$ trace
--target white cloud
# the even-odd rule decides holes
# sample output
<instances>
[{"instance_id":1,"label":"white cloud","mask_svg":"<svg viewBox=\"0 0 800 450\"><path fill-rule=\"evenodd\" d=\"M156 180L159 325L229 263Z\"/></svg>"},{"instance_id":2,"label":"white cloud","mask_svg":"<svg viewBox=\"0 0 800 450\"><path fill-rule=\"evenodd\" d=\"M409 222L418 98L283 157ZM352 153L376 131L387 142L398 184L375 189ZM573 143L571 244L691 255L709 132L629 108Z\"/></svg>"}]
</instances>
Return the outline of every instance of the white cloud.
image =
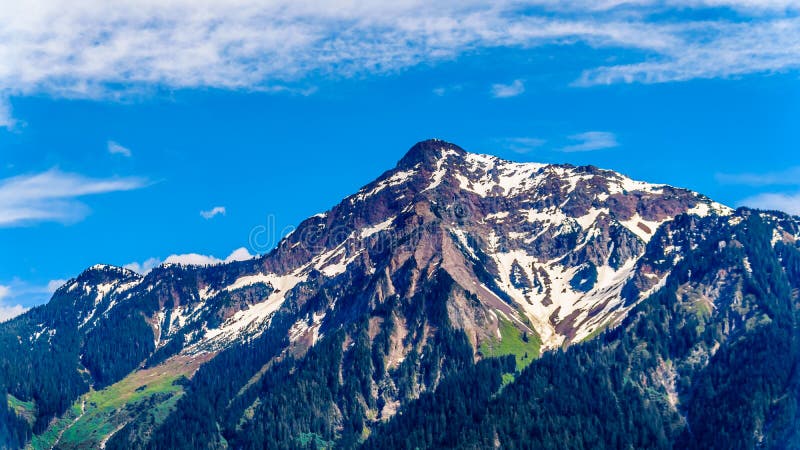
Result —
<instances>
[{"instance_id":1,"label":"white cloud","mask_svg":"<svg viewBox=\"0 0 800 450\"><path fill-rule=\"evenodd\" d=\"M165 87L173 89L206 87L233 89L311 92L317 76L336 78L395 72L424 62L433 64L483 49L498 48L528 49L545 45L583 43L595 48L640 49L641 60L587 70L577 82L582 85L628 82L656 82L726 76L797 68L800 63L800 18L795 14L800 6L792 0L690 0L658 1L586 0L571 2L499 0L494 3L476 0L429 2L419 0L339 2L304 0L232 0L224 2L209 0L31 0L23 2L6 2L0 10L0 95L50 94L58 97L115 98ZM683 12L712 7L735 9L736 14L694 15Z\"/></svg>"},{"instance_id":2,"label":"white cloud","mask_svg":"<svg viewBox=\"0 0 800 450\"><path fill-rule=\"evenodd\" d=\"M720 183L731 184L738 184L756 186L785 185L784 186L800 185L800 167L792 167L785 170L775 172L763 173L750 173L732 174L720 173L716 174L716 178Z\"/></svg>"},{"instance_id":3,"label":"white cloud","mask_svg":"<svg viewBox=\"0 0 800 450\"><path fill-rule=\"evenodd\" d=\"M800 215L800 193L762 193L745 199L740 202L740 206L746 206L759 209L783 211L793 215Z\"/></svg>"},{"instance_id":4,"label":"white cloud","mask_svg":"<svg viewBox=\"0 0 800 450\"><path fill-rule=\"evenodd\" d=\"M88 207L77 199L81 197L119 191L126 191L142 188L146 182L138 178L123 178L95 179L76 174L61 172L57 168L37 174L17 176L0 180L0 227L20 226L43 221L70 222L80 220L88 214Z\"/></svg>"},{"instance_id":5,"label":"white cloud","mask_svg":"<svg viewBox=\"0 0 800 450\"><path fill-rule=\"evenodd\" d=\"M561 148L561 151L566 152L579 152L596 150L617 147L619 144L614 134L610 132L598 131L590 131L569 136L568 139L578 142Z\"/></svg>"},{"instance_id":6,"label":"white cloud","mask_svg":"<svg viewBox=\"0 0 800 450\"><path fill-rule=\"evenodd\" d=\"M150 258L141 263L135 262L123 265L124 269L125 268L141 274L145 274L162 263L160 259L156 258Z\"/></svg>"},{"instance_id":7,"label":"white cloud","mask_svg":"<svg viewBox=\"0 0 800 450\"><path fill-rule=\"evenodd\" d=\"M220 259L213 256L194 253L175 255L171 255L164 260L164 263L171 264L196 265L212 265L222 263L227 263L235 261L241 261L253 258L253 257L246 248L242 247L233 251L229 256L224 259Z\"/></svg>"},{"instance_id":8,"label":"white cloud","mask_svg":"<svg viewBox=\"0 0 800 450\"><path fill-rule=\"evenodd\" d=\"M110 140L107 143L107 149L110 154L118 154L127 157L131 157L132 153L130 149L114 141Z\"/></svg>"},{"instance_id":9,"label":"white cloud","mask_svg":"<svg viewBox=\"0 0 800 450\"><path fill-rule=\"evenodd\" d=\"M226 215L226 208L223 206L216 206L209 210L200 211L200 214L202 217L208 220L218 215Z\"/></svg>"},{"instance_id":10,"label":"white cloud","mask_svg":"<svg viewBox=\"0 0 800 450\"><path fill-rule=\"evenodd\" d=\"M8 305L4 304L3 300L11 296L11 288L8 286L0 285L0 323L11 319L27 311L28 309L18 304L14 305Z\"/></svg>"},{"instance_id":11,"label":"white cloud","mask_svg":"<svg viewBox=\"0 0 800 450\"><path fill-rule=\"evenodd\" d=\"M225 260L225 262L240 261L251 259L254 257L245 247L240 247L232 252Z\"/></svg>"},{"instance_id":12,"label":"white cloud","mask_svg":"<svg viewBox=\"0 0 800 450\"><path fill-rule=\"evenodd\" d=\"M162 264L170 264L193 265L205 266L238 261L242 261L254 258L257 255L252 255L246 248L240 247L232 252L227 258L221 259L211 255L205 255L196 253L178 254L171 255L162 261L158 258L151 258L141 263L135 262L127 264L123 267L141 274L145 274L154 268Z\"/></svg>"},{"instance_id":13,"label":"white cloud","mask_svg":"<svg viewBox=\"0 0 800 450\"><path fill-rule=\"evenodd\" d=\"M165 264L197 265L203 266L217 264L221 262L221 260L213 256L205 255L194 253L187 253L189 254L171 255L164 260Z\"/></svg>"},{"instance_id":14,"label":"white cloud","mask_svg":"<svg viewBox=\"0 0 800 450\"><path fill-rule=\"evenodd\" d=\"M492 96L496 98L505 98L514 97L524 93L525 89L524 83L522 80L518 79L509 84L493 84L491 90Z\"/></svg>"},{"instance_id":15,"label":"white cloud","mask_svg":"<svg viewBox=\"0 0 800 450\"><path fill-rule=\"evenodd\" d=\"M53 293L59 288L65 284L68 280L64 279L57 279L49 281L46 288L48 293L52 294Z\"/></svg>"},{"instance_id":16,"label":"white cloud","mask_svg":"<svg viewBox=\"0 0 800 450\"><path fill-rule=\"evenodd\" d=\"M50 280L47 284L33 284L15 277L8 283L0 286L0 321L7 320L23 313L33 306L45 303L50 299L55 290L64 284L67 280L59 279Z\"/></svg>"},{"instance_id":17,"label":"white cloud","mask_svg":"<svg viewBox=\"0 0 800 450\"><path fill-rule=\"evenodd\" d=\"M0 302L0 322L4 322L14 318L26 312L28 309L18 304L16 305L5 305Z\"/></svg>"}]
</instances>

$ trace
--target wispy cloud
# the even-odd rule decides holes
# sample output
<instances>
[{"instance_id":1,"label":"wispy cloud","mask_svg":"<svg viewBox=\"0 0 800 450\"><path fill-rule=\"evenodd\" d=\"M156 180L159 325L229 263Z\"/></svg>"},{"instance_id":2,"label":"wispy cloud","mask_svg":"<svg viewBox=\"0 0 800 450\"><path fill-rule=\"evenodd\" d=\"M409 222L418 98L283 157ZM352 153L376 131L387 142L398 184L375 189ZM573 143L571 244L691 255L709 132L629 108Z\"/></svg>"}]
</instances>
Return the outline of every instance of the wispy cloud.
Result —
<instances>
[{"instance_id":1,"label":"wispy cloud","mask_svg":"<svg viewBox=\"0 0 800 450\"><path fill-rule=\"evenodd\" d=\"M520 95L525 92L525 86L523 80L518 79L513 81L509 84L493 84L491 88L491 92L493 97L498 98L505 98L514 97Z\"/></svg>"},{"instance_id":2,"label":"wispy cloud","mask_svg":"<svg viewBox=\"0 0 800 450\"><path fill-rule=\"evenodd\" d=\"M490 3L474 0L459 2L421 2L417 0L340 2L236 0L218 2L190 0L128 1L77 0L72 2L33 0L5 4L0 13L0 95L48 94L60 97L113 98L158 87L239 89L308 92L316 77L338 78L395 72L421 63L434 64L483 49L498 48L528 49L555 44L585 43L594 48L635 49L641 59L604 67L587 67L576 85L673 81L795 69L800 65L800 5L795 1L716 0L632 1L585 0L572 2L498 0ZM684 14L711 8L734 10L736 14Z\"/></svg>"},{"instance_id":3,"label":"wispy cloud","mask_svg":"<svg viewBox=\"0 0 800 450\"><path fill-rule=\"evenodd\" d=\"M110 140L107 143L107 149L110 154L118 154L127 157L131 157L132 153L130 149L114 141Z\"/></svg>"},{"instance_id":4,"label":"wispy cloud","mask_svg":"<svg viewBox=\"0 0 800 450\"><path fill-rule=\"evenodd\" d=\"M759 173L755 172L745 173L717 173L715 177L719 183L759 187L784 187L791 191L793 187L800 186L800 167L790 167L783 170ZM762 192L743 199L739 202L739 206L746 206L760 209L784 211L793 215L800 215L800 192Z\"/></svg>"},{"instance_id":5,"label":"wispy cloud","mask_svg":"<svg viewBox=\"0 0 800 450\"><path fill-rule=\"evenodd\" d=\"M510 138L502 139L500 143L513 152L522 154L531 152L542 147L547 142L544 139L532 137L516 137Z\"/></svg>"},{"instance_id":6,"label":"wispy cloud","mask_svg":"<svg viewBox=\"0 0 800 450\"><path fill-rule=\"evenodd\" d=\"M204 210L200 212L200 215L207 220L211 219L218 215L226 215L226 208L223 206L216 206L209 210Z\"/></svg>"},{"instance_id":7,"label":"wispy cloud","mask_svg":"<svg viewBox=\"0 0 800 450\"><path fill-rule=\"evenodd\" d=\"M464 87L462 84L456 84L452 85L435 87L432 91L433 94L441 97L450 94L462 91Z\"/></svg>"},{"instance_id":8,"label":"wispy cloud","mask_svg":"<svg viewBox=\"0 0 800 450\"><path fill-rule=\"evenodd\" d=\"M568 139L575 141L575 143L561 148L560 150L564 152L577 152L590 151L617 147L619 144L614 133L602 131L589 131L587 132L581 133L569 136Z\"/></svg>"},{"instance_id":9,"label":"wispy cloud","mask_svg":"<svg viewBox=\"0 0 800 450\"><path fill-rule=\"evenodd\" d=\"M20 226L49 221L62 222L73 222L82 219L89 213L89 208L78 198L119 191L127 191L141 188L146 184L145 180L138 178L120 178L100 179L90 178L77 174L61 172L57 168L37 174L17 176L0 180L0 227Z\"/></svg>"},{"instance_id":10,"label":"wispy cloud","mask_svg":"<svg viewBox=\"0 0 800 450\"><path fill-rule=\"evenodd\" d=\"M124 267L141 274L146 274L154 268L162 264L198 265L203 266L247 260L255 257L246 248L242 247L235 250L225 258L221 259L211 255L205 255L196 253L178 254L172 254L162 261L160 258L150 258L142 263L136 262L126 264Z\"/></svg>"},{"instance_id":11,"label":"wispy cloud","mask_svg":"<svg viewBox=\"0 0 800 450\"><path fill-rule=\"evenodd\" d=\"M800 193L761 193L745 199L740 202L740 206L746 206L760 209L771 210L777 210L786 212L793 215L800 215Z\"/></svg>"},{"instance_id":12,"label":"wispy cloud","mask_svg":"<svg viewBox=\"0 0 800 450\"><path fill-rule=\"evenodd\" d=\"M767 73L800 68L800 20L796 17L783 19L780 15L774 18L760 16L746 22L727 22L723 21L664 25L658 23L653 27L662 29L671 36L674 42L659 50L660 56L654 60L589 69L584 72L575 84L579 86L620 83L657 83L704 78L723 78L754 73Z\"/></svg>"},{"instance_id":13,"label":"wispy cloud","mask_svg":"<svg viewBox=\"0 0 800 450\"><path fill-rule=\"evenodd\" d=\"M0 322L10 319L26 312L30 307L44 303L50 299L53 293L68 280L62 279L58 279L52 280L43 285L31 283L17 278L15 278L6 284L0 285Z\"/></svg>"},{"instance_id":14,"label":"wispy cloud","mask_svg":"<svg viewBox=\"0 0 800 450\"><path fill-rule=\"evenodd\" d=\"M0 128L12 129L15 127L16 123L12 114L11 106L7 98L0 97Z\"/></svg>"},{"instance_id":15,"label":"wispy cloud","mask_svg":"<svg viewBox=\"0 0 800 450\"><path fill-rule=\"evenodd\" d=\"M792 167L781 171L762 173L741 173L737 174L719 173L715 176L718 182L725 184L736 184L754 186L795 186L800 185L800 167Z\"/></svg>"}]
</instances>

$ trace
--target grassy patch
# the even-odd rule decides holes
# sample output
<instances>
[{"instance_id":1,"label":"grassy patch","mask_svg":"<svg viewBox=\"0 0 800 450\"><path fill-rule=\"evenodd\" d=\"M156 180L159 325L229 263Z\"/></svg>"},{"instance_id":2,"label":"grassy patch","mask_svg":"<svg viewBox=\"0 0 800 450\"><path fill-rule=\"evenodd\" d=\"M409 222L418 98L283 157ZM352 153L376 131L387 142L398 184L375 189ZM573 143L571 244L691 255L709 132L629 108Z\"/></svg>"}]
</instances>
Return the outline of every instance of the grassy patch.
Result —
<instances>
[{"instance_id":1,"label":"grassy patch","mask_svg":"<svg viewBox=\"0 0 800 450\"><path fill-rule=\"evenodd\" d=\"M54 420L45 432L40 435L34 435L27 448L36 450L43 449L52 449L61 435L74 421L81 413L80 401L75 404L61 417Z\"/></svg>"},{"instance_id":2,"label":"grassy patch","mask_svg":"<svg viewBox=\"0 0 800 450\"><path fill-rule=\"evenodd\" d=\"M193 374L200 365L213 356L194 358L176 357L156 367L137 371L120 381L100 391L91 391L76 401L69 413L58 419L42 435L34 436L31 447L35 449L44 448L51 448L57 443L59 448L69 449L76 448L96 448L107 438L126 424L146 413L156 425L162 422L174 408L183 391L183 384L180 380Z\"/></svg>"},{"instance_id":3,"label":"grassy patch","mask_svg":"<svg viewBox=\"0 0 800 450\"><path fill-rule=\"evenodd\" d=\"M501 316L499 327L501 338L494 337L482 343L480 347L481 353L488 357L497 357L507 355L515 355L517 369L520 370L528 365L540 355L541 340L538 334L521 332L511 321Z\"/></svg>"},{"instance_id":4,"label":"grassy patch","mask_svg":"<svg viewBox=\"0 0 800 450\"><path fill-rule=\"evenodd\" d=\"M70 448L82 447L88 444L98 444L124 424L134 418L140 412L137 406L150 399L156 400L156 409L163 409L162 403L170 400L174 401L183 391L182 385L174 383L181 375L169 373L159 374L158 378L149 378L146 385L141 385L141 373L136 373L101 391L93 391L87 394L84 398L86 402L86 411L82 417L65 431L59 442L59 446ZM166 417L166 413L159 415Z\"/></svg>"},{"instance_id":5,"label":"grassy patch","mask_svg":"<svg viewBox=\"0 0 800 450\"><path fill-rule=\"evenodd\" d=\"M32 426L35 421L36 413L36 406L33 400L25 402L9 394L8 393L7 398L8 405L18 416L23 418Z\"/></svg>"}]
</instances>

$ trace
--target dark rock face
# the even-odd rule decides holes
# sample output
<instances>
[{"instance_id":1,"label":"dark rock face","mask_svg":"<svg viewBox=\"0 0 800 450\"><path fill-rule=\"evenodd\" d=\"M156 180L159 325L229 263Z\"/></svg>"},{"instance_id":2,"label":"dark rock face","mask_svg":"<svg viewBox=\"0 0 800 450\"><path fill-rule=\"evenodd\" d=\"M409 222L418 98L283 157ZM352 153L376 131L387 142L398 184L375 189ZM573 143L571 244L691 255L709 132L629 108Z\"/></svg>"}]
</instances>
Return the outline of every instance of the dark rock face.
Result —
<instances>
[{"instance_id":1,"label":"dark rock face","mask_svg":"<svg viewBox=\"0 0 800 450\"><path fill-rule=\"evenodd\" d=\"M414 145L397 164L397 168L403 170L410 169L419 164L423 167L430 169L435 167L437 162L442 155L442 152L452 152L463 157L468 153L457 145L437 139L433 139L420 142Z\"/></svg>"}]
</instances>

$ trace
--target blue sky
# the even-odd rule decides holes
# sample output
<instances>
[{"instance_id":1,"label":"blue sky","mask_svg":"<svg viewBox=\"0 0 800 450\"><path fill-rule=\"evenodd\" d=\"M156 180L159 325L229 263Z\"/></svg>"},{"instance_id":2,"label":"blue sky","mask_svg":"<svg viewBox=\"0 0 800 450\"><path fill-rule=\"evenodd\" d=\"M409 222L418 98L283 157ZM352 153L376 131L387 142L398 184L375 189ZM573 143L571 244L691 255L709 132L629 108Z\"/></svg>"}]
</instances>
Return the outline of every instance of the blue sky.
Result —
<instances>
[{"instance_id":1,"label":"blue sky","mask_svg":"<svg viewBox=\"0 0 800 450\"><path fill-rule=\"evenodd\" d=\"M692 188L726 204L783 209L800 215L800 17L792 1L725 0L657 2L580 1L564 7L548 1L479 3L467 1L429 6L409 0L389 7L378 2L329 3L240 0L224 3L191 1L116 3L82 0L65 5L47 0L23 15L11 5L0 14L0 122L0 320L46 300L59 283L95 263L126 265L141 271L163 261L203 262L241 258L268 249L251 243L251 232L269 224L279 233L308 216L323 211L391 167L414 142L431 137L447 139L467 149L516 160L598 165L644 180Z\"/></svg>"}]
</instances>

